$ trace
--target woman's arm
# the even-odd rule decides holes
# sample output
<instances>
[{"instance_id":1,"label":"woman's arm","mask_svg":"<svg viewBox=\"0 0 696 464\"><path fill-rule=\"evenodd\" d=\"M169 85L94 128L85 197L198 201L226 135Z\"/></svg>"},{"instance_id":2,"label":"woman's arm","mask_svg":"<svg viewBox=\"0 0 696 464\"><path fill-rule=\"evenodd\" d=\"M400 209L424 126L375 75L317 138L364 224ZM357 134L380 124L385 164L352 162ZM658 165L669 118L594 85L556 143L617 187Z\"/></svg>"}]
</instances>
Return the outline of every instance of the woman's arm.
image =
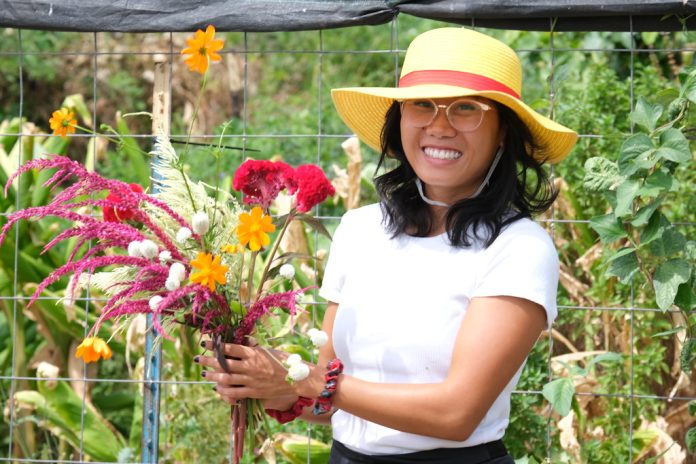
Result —
<instances>
[{"instance_id":1,"label":"woman's arm","mask_svg":"<svg viewBox=\"0 0 696 464\"><path fill-rule=\"evenodd\" d=\"M369 382L345 375L341 376L333 402L335 407L373 422L405 432L459 441L467 439L477 426L523 362L546 324L545 312L541 306L526 299L502 296L473 299L462 322L455 341L451 367L445 382L426 384L389 384ZM324 387L323 375L325 362L333 356L333 349L320 353L320 368L313 368L308 379L290 385L284 381L285 371L259 349L228 344L228 353L243 360L232 363L233 374L214 374L210 379L228 385L239 385L239 387L224 387L224 395L228 401L245 398L276 398L294 396L317 397ZM332 329L336 308L335 304L327 309L328 328Z\"/></svg>"},{"instance_id":2,"label":"woman's arm","mask_svg":"<svg viewBox=\"0 0 696 464\"><path fill-rule=\"evenodd\" d=\"M498 396L522 364L546 324L546 316L542 306L525 299L500 296L473 299L456 337L451 366L445 382L433 384L387 384L368 382L344 375L340 381L333 401L335 406L369 421L405 432L459 441L466 440L482 420Z\"/></svg>"}]
</instances>

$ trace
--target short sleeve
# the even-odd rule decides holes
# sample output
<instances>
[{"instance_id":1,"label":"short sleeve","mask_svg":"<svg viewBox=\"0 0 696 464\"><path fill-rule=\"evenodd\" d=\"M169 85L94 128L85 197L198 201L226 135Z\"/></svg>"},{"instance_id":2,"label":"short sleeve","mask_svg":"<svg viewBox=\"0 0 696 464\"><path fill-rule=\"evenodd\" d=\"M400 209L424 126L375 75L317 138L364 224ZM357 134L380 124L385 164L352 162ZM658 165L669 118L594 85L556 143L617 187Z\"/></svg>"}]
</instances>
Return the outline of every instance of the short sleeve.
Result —
<instances>
[{"instance_id":1,"label":"short sleeve","mask_svg":"<svg viewBox=\"0 0 696 464\"><path fill-rule=\"evenodd\" d=\"M510 296L522 298L532 301L542 306L546 312L548 328L557 317L557 305L556 301L559 276L559 261L555 246L545 230L530 220L521 220L522 224L514 223L500 235L492 245L482 254L483 262L481 262L473 297L502 296Z\"/></svg>"},{"instance_id":2,"label":"short sleeve","mask_svg":"<svg viewBox=\"0 0 696 464\"><path fill-rule=\"evenodd\" d=\"M342 290L345 279L347 264L346 260L347 256L346 251L348 247L347 239L350 235L349 230L348 212L342 218L333 236L327 263L325 269L321 287L319 291L319 295L329 301L340 303Z\"/></svg>"}]
</instances>

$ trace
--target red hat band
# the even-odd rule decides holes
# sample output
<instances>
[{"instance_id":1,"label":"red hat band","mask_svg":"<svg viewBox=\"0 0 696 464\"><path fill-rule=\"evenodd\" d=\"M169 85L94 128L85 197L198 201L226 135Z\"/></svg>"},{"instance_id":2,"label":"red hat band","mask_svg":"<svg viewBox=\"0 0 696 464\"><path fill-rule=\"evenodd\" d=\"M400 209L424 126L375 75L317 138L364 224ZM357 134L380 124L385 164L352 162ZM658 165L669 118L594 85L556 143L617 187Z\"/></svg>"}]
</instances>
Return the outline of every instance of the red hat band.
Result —
<instances>
[{"instance_id":1,"label":"red hat band","mask_svg":"<svg viewBox=\"0 0 696 464\"><path fill-rule=\"evenodd\" d=\"M519 94L509 87L495 80L485 76L477 74L460 71L444 70L424 70L420 71L413 71L401 77L398 86L400 88L426 84L438 84L459 86L479 91L495 91L505 93L519 100L521 99Z\"/></svg>"}]
</instances>

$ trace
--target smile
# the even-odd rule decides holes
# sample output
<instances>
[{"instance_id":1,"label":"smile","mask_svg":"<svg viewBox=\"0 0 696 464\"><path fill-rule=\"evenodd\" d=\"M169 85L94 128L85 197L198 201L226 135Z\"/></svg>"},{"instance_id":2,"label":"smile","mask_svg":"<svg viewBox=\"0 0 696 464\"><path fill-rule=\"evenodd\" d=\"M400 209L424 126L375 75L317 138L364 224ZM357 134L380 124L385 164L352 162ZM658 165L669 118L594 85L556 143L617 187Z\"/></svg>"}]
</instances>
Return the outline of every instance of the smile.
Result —
<instances>
[{"instance_id":1,"label":"smile","mask_svg":"<svg viewBox=\"0 0 696 464\"><path fill-rule=\"evenodd\" d=\"M450 160L454 160L459 158L462 156L462 152L454 150L443 149L439 148L425 147L423 151L427 157L439 159Z\"/></svg>"}]
</instances>

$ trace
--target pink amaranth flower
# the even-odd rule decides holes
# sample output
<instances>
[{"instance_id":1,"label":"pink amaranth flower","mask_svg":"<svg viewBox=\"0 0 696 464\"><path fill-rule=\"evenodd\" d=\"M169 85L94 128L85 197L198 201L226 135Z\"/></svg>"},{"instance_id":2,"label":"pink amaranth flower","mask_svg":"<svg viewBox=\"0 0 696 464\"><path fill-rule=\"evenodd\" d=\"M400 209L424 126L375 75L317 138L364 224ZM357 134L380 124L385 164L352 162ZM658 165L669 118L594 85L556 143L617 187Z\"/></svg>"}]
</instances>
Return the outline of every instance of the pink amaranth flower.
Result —
<instances>
[{"instance_id":1,"label":"pink amaranth flower","mask_svg":"<svg viewBox=\"0 0 696 464\"><path fill-rule=\"evenodd\" d=\"M291 194L296 190L296 184L294 178L294 171L288 164L281 161L274 162L263 160L247 160L236 170L233 180L233 189L245 193L244 203L260 205L264 210L268 210L272 201L276 198L280 191L287 188Z\"/></svg>"},{"instance_id":2,"label":"pink amaranth flower","mask_svg":"<svg viewBox=\"0 0 696 464\"><path fill-rule=\"evenodd\" d=\"M250 335L257 320L269 312L273 307L287 310L293 318L296 313L296 296L303 293L311 287L302 289L279 293L270 294L258 300L252 304L244 318L240 323L234 335L234 342L240 344L245 344L247 335Z\"/></svg>"},{"instance_id":3,"label":"pink amaranth flower","mask_svg":"<svg viewBox=\"0 0 696 464\"><path fill-rule=\"evenodd\" d=\"M324 201L326 198L335 194L335 190L333 186L326 177L323 171L318 166L311 164L306 164L298 167L295 171L295 180L298 188L297 197L297 208L298 212L303 213L310 211L316 205Z\"/></svg>"}]
</instances>

